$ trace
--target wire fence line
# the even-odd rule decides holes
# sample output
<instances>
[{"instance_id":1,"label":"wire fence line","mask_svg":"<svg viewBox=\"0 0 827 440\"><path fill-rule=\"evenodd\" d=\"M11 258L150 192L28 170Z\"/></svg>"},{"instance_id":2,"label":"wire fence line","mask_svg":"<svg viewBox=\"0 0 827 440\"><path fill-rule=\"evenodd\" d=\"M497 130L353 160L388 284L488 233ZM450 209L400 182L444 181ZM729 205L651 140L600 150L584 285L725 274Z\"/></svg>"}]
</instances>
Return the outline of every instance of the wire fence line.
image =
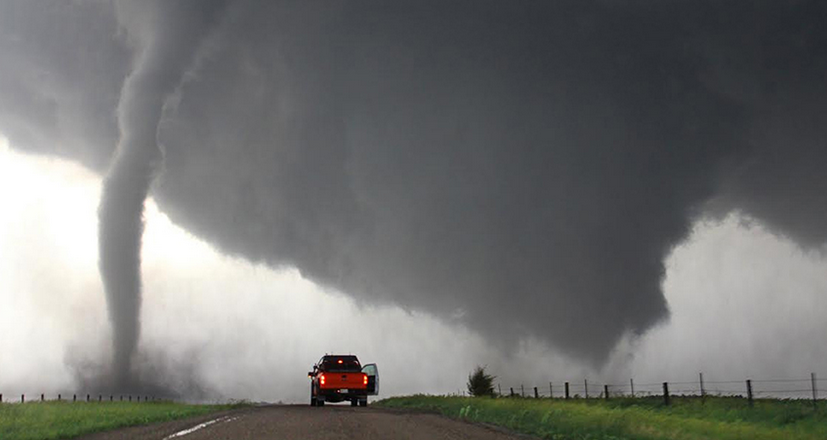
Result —
<instances>
[{"instance_id":1,"label":"wire fence line","mask_svg":"<svg viewBox=\"0 0 827 440\"><path fill-rule=\"evenodd\" d=\"M625 383L611 383L595 382L584 379L577 381L550 381L546 383L497 384L495 388L499 395L508 397L582 399L600 398L604 399L619 398L661 396L668 403L669 396L691 396L704 397L709 396L740 397L747 398L751 403L754 398L811 399L815 404L819 399L819 389L827 391L827 379L819 379L815 373L811 373L809 378L751 379L735 380L706 380L700 372L697 381L653 382L638 383L631 379Z\"/></svg>"},{"instance_id":2,"label":"wire fence line","mask_svg":"<svg viewBox=\"0 0 827 440\"><path fill-rule=\"evenodd\" d=\"M161 397L152 395L138 394L94 394L90 393L82 394L65 394L61 393L55 394L38 393L30 394L26 393L11 395L0 393L0 403L16 403L39 402L55 401L76 403L81 402L133 402L140 403L147 402L169 401L174 399L166 397Z\"/></svg>"}]
</instances>

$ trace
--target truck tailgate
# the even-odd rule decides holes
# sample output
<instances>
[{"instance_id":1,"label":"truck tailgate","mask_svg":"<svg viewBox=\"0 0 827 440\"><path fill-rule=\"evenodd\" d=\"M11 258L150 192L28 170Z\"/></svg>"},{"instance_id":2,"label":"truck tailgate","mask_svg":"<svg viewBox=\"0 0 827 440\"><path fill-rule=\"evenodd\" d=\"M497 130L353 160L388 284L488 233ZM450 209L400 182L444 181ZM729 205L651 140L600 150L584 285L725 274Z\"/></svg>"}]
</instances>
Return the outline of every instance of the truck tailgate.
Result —
<instances>
[{"instance_id":1,"label":"truck tailgate","mask_svg":"<svg viewBox=\"0 0 827 440\"><path fill-rule=\"evenodd\" d=\"M365 381L366 375L360 372L352 372L348 373L340 372L326 372L322 374L324 377L324 381L320 380L320 387L324 389L365 389L366 385Z\"/></svg>"}]
</instances>

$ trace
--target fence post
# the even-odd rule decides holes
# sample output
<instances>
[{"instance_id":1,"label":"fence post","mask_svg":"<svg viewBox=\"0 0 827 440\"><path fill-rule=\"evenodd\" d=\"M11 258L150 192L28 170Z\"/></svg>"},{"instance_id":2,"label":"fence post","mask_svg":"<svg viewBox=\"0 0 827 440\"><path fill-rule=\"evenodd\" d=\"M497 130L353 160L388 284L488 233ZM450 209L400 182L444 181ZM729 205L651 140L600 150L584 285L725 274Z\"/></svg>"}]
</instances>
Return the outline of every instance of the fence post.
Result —
<instances>
[{"instance_id":1,"label":"fence post","mask_svg":"<svg viewBox=\"0 0 827 440\"><path fill-rule=\"evenodd\" d=\"M76 394L73 394L73 402L76 402L77 398Z\"/></svg>"},{"instance_id":2,"label":"fence post","mask_svg":"<svg viewBox=\"0 0 827 440\"><path fill-rule=\"evenodd\" d=\"M25 403L25 395L23 394L21 394L21 403Z\"/></svg>"},{"instance_id":3,"label":"fence post","mask_svg":"<svg viewBox=\"0 0 827 440\"><path fill-rule=\"evenodd\" d=\"M754 406L753 405L753 394L751 381L752 380L748 379L746 380L747 392L748 402L750 407Z\"/></svg>"},{"instance_id":4,"label":"fence post","mask_svg":"<svg viewBox=\"0 0 827 440\"><path fill-rule=\"evenodd\" d=\"M605 400L609 400L609 389L608 385L604 385L604 396Z\"/></svg>"},{"instance_id":5,"label":"fence post","mask_svg":"<svg viewBox=\"0 0 827 440\"><path fill-rule=\"evenodd\" d=\"M535 385L534 390L534 396L535 398L539 398L538 388Z\"/></svg>"},{"instance_id":6,"label":"fence post","mask_svg":"<svg viewBox=\"0 0 827 440\"><path fill-rule=\"evenodd\" d=\"M813 372L811 372L812 396L813 394L813 404L814 408L817 407L817 383L816 374Z\"/></svg>"},{"instance_id":7,"label":"fence post","mask_svg":"<svg viewBox=\"0 0 827 440\"><path fill-rule=\"evenodd\" d=\"M502 386L498 383L497 385L498 389L498 395L501 396L502 396L501 387Z\"/></svg>"},{"instance_id":8,"label":"fence post","mask_svg":"<svg viewBox=\"0 0 827 440\"><path fill-rule=\"evenodd\" d=\"M110 395L110 402L113 402L113 395Z\"/></svg>"},{"instance_id":9,"label":"fence post","mask_svg":"<svg viewBox=\"0 0 827 440\"><path fill-rule=\"evenodd\" d=\"M90 394L87 394L86 399L87 402L90 402Z\"/></svg>"},{"instance_id":10,"label":"fence post","mask_svg":"<svg viewBox=\"0 0 827 440\"><path fill-rule=\"evenodd\" d=\"M102 402L102 395L99 394L99 402Z\"/></svg>"},{"instance_id":11,"label":"fence post","mask_svg":"<svg viewBox=\"0 0 827 440\"><path fill-rule=\"evenodd\" d=\"M635 396L634 385L633 378L630 378L631 396L633 399Z\"/></svg>"},{"instance_id":12,"label":"fence post","mask_svg":"<svg viewBox=\"0 0 827 440\"><path fill-rule=\"evenodd\" d=\"M705 391L703 377L703 372L699 373L700 391L701 392L702 404L705 400Z\"/></svg>"},{"instance_id":13,"label":"fence post","mask_svg":"<svg viewBox=\"0 0 827 440\"><path fill-rule=\"evenodd\" d=\"M514 397L514 390L512 386L510 389L510 396L513 397Z\"/></svg>"},{"instance_id":14,"label":"fence post","mask_svg":"<svg viewBox=\"0 0 827 440\"><path fill-rule=\"evenodd\" d=\"M2 403L2 399L3 395L4 394L0 393L0 403Z\"/></svg>"},{"instance_id":15,"label":"fence post","mask_svg":"<svg viewBox=\"0 0 827 440\"><path fill-rule=\"evenodd\" d=\"M570 387L569 382L565 382L565 399L570 399Z\"/></svg>"},{"instance_id":16,"label":"fence post","mask_svg":"<svg viewBox=\"0 0 827 440\"><path fill-rule=\"evenodd\" d=\"M41 393L41 402L44 402L45 401L45 397L44 393Z\"/></svg>"},{"instance_id":17,"label":"fence post","mask_svg":"<svg viewBox=\"0 0 827 440\"><path fill-rule=\"evenodd\" d=\"M58 394L58 396L57 400L60 401L61 401L61 394Z\"/></svg>"},{"instance_id":18,"label":"fence post","mask_svg":"<svg viewBox=\"0 0 827 440\"><path fill-rule=\"evenodd\" d=\"M587 379L584 379L584 390L585 398L588 399L588 384Z\"/></svg>"},{"instance_id":19,"label":"fence post","mask_svg":"<svg viewBox=\"0 0 827 440\"><path fill-rule=\"evenodd\" d=\"M119 397L119 401L123 402L121 401L123 401L123 395L120 395Z\"/></svg>"},{"instance_id":20,"label":"fence post","mask_svg":"<svg viewBox=\"0 0 827 440\"><path fill-rule=\"evenodd\" d=\"M549 397L550 399L553 398L553 393L552 382L549 382L549 392L550 390Z\"/></svg>"},{"instance_id":21,"label":"fence post","mask_svg":"<svg viewBox=\"0 0 827 440\"><path fill-rule=\"evenodd\" d=\"M668 384L667 382L663 382L663 390L664 402L665 406L669 406L670 402L669 390L668 389Z\"/></svg>"},{"instance_id":22,"label":"fence post","mask_svg":"<svg viewBox=\"0 0 827 440\"><path fill-rule=\"evenodd\" d=\"M521 397L525 397L524 386L525 385L521 384Z\"/></svg>"}]
</instances>

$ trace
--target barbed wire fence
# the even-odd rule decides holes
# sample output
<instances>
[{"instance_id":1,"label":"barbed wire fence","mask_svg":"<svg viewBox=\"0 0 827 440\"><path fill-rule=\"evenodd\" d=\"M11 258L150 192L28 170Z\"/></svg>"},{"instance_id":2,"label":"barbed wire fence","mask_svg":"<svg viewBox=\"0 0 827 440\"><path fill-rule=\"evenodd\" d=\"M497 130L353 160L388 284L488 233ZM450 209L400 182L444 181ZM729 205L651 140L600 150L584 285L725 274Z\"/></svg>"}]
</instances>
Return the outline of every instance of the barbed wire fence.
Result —
<instances>
[{"instance_id":1,"label":"barbed wire fence","mask_svg":"<svg viewBox=\"0 0 827 440\"><path fill-rule=\"evenodd\" d=\"M147 403L173 400L172 398L141 394L94 394L90 393L82 394L74 393L70 394L56 393L58 394L35 393L29 394L23 393L11 396L0 393L0 404L9 403L53 402L88 403L96 402L100 403L107 402L124 402Z\"/></svg>"},{"instance_id":2,"label":"barbed wire fence","mask_svg":"<svg viewBox=\"0 0 827 440\"><path fill-rule=\"evenodd\" d=\"M590 381L586 379L575 381L550 381L542 384L534 383L506 384L498 383L495 388L500 397L580 399L643 398L660 397L667 406L670 402L670 397L738 397L747 399L751 405L755 399L788 399L811 400L816 406L819 400L819 388L823 389L827 388L827 379L819 379L815 372L808 378L766 379L720 380L706 380L700 372L696 381L650 382L639 383L631 379L626 383L605 383Z\"/></svg>"}]
</instances>

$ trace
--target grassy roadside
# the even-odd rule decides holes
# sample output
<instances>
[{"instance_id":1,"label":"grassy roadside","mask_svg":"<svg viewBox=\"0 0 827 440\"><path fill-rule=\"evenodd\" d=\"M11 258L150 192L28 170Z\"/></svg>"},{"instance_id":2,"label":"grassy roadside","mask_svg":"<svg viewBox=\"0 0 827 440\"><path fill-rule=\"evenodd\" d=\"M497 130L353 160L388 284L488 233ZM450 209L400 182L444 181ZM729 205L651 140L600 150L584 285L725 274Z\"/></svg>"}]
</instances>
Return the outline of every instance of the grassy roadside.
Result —
<instances>
[{"instance_id":1,"label":"grassy roadside","mask_svg":"<svg viewBox=\"0 0 827 440\"><path fill-rule=\"evenodd\" d=\"M0 439L5 440L65 439L85 434L118 428L167 421L234 408L243 405L193 405L168 402L147 402L143 403L129 402L77 403L52 401L20 404L0 404Z\"/></svg>"},{"instance_id":2,"label":"grassy roadside","mask_svg":"<svg viewBox=\"0 0 827 440\"><path fill-rule=\"evenodd\" d=\"M827 407L816 412L809 401L758 399L752 409L743 398L708 397L704 403L698 398L673 397L672 406L664 407L659 399L567 400L504 398L500 399L427 396L392 397L375 403L376 407L405 408L437 412L450 417L495 424L520 432L548 439L647 439L693 440L708 439L827 439Z\"/></svg>"}]
</instances>

